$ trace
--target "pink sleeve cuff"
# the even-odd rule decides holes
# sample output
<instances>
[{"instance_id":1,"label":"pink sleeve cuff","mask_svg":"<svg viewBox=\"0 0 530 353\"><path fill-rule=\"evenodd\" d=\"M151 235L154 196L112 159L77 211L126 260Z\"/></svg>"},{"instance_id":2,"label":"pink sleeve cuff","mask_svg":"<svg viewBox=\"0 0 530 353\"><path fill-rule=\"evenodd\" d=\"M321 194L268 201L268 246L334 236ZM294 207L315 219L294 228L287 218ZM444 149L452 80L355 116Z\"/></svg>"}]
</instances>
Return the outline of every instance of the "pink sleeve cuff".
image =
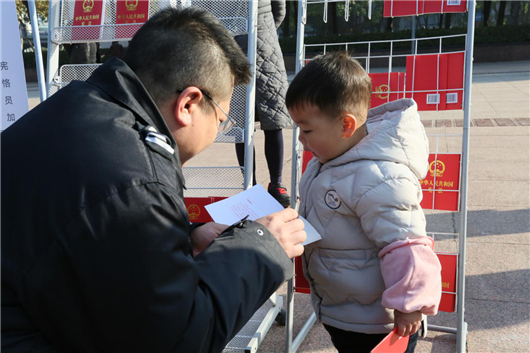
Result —
<instances>
[{"instance_id":1,"label":"pink sleeve cuff","mask_svg":"<svg viewBox=\"0 0 530 353\"><path fill-rule=\"evenodd\" d=\"M441 297L441 266L437 256L432 249L433 245L432 238L423 237L418 239L395 242L382 249L379 255L381 259L381 269L386 288L382 298L382 303L386 308L395 309L407 313L420 310L424 315L436 315Z\"/></svg>"},{"instance_id":2,"label":"pink sleeve cuff","mask_svg":"<svg viewBox=\"0 0 530 353\"><path fill-rule=\"evenodd\" d=\"M388 253L398 248L411 245L414 244L419 244L428 245L433 251L434 249L434 240L430 237L425 236L415 239L411 239L407 238L407 239L394 242L386 246L380 251L378 255L381 259Z\"/></svg>"}]
</instances>

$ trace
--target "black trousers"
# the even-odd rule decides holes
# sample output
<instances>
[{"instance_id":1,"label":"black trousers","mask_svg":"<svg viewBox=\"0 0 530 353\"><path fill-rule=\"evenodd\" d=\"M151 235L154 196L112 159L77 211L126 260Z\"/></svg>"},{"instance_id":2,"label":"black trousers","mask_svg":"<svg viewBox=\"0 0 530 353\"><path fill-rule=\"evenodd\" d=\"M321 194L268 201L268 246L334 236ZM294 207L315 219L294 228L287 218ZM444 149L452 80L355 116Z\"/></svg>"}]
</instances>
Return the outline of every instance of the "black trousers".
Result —
<instances>
[{"instance_id":1,"label":"black trousers","mask_svg":"<svg viewBox=\"0 0 530 353\"><path fill-rule=\"evenodd\" d=\"M370 353L373 348L378 345L388 334L368 334L346 331L324 324L324 326L330 335L333 344L339 353ZM417 343L418 335L418 331L415 334L409 337L409 342L405 353L413 353Z\"/></svg>"}]
</instances>

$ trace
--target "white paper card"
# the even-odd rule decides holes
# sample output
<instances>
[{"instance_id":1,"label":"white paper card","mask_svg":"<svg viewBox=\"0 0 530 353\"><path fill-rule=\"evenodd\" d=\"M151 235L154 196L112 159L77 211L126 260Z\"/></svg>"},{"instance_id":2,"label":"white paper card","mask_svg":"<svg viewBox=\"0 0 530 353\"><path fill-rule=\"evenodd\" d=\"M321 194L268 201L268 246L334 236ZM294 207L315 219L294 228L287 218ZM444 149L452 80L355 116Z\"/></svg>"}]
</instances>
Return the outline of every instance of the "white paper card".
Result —
<instances>
[{"instance_id":1,"label":"white paper card","mask_svg":"<svg viewBox=\"0 0 530 353\"><path fill-rule=\"evenodd\" d=\"M231 197L212 204L206 205L206 209L214 221L218 223L230 225L240 220L248 215L248 220L255 220L273 213L278 212L284 209L282 205L277 202L260 184L257 185Z\"/></svg>"},{"instance_id":2,"label":"white paper card","mask_svg":"<svg viewBox=\"0 0 530 353\"><path fill-rule=\"evenodd\" d=\"M285 208L265 190L262 185L259 184L227 199L211 204L204 206L215 222L229 225L237 222L248 215L248 220L255 220L280 211ZM302 217L298 217L304 221L307 238L303 246L321 239L320 235L309 222Z\"/></svg>"},{"instance_id":3,"label":"white paper card","mask_svg":"<svg viewBox=\"0 0 530 353\"><path fill-rule=\"evenodd\" d=\"M322 239L321 236L313 226L304 218L300 216L298 217L304 222L305 228L304 226L304 231L306 231L307 235L306 241L303 244L304 246L311 243L318 241Z\"/></svg>"}]
</instances>

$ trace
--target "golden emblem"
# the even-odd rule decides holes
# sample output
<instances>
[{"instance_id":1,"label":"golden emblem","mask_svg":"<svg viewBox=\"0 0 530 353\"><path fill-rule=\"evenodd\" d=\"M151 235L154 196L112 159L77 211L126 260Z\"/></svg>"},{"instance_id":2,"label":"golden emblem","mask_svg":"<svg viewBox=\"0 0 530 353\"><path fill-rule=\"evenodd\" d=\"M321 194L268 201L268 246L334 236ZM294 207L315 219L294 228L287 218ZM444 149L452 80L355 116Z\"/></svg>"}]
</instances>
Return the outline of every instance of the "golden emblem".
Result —
<instances>
[{"instance_id":1,"label":"golden emblem","mask_svg":"<svg viewBox=\"0 0 530 353\"><path fill-rule=\"evenodd\" d=\"M92 12L94 5L94 0L84 0L83 3L83 10L85 13L89 13Z\"/></svg>"},{"instance_id":2,"label":"golden emblem","mask_svg":"<svg viewBox=\"0 0 530 353\"><path fill-rule=\"evenodd\" d=\"M429 168L430 175L433 177L434 177L436 173L436 177L442 177L445 170L445 165L442 161L438 160L430 163ZM436 167L435 165L436 162Z\"/></svg>"},{"instance_id":3,"label":"golden emblem","mask_svg":"<svg viewBox=\"0 0 530 353\"><path fill-rule=\"evenodd\" d=\"M138 4L138 0L126 0L125 3L125 4L127 11L136 11Z\"/></svg>"},{"instance_id":4,"label":"golden emblem","mask_svg":"<svg viewBox=\"0 0 530 353\"><path fill-rule=\"evenodd\" d=\"M375 92L381 100L382 99L388 99L389 95L389 86L386 84L384 84L377 87L376 88Z\"/></svg>"},{"instance_id":5,"label":"golden emblem","mask_svg":"<svg viewBox=\"0 0 530 353\"><path fill-rule=\"evenodd\" d=\"M190 220L194 220L198 219L201 211L199 206L195 204L191 204L191 205L187 207L187 209L189 217Z\"/></svg>"}]
</instances>

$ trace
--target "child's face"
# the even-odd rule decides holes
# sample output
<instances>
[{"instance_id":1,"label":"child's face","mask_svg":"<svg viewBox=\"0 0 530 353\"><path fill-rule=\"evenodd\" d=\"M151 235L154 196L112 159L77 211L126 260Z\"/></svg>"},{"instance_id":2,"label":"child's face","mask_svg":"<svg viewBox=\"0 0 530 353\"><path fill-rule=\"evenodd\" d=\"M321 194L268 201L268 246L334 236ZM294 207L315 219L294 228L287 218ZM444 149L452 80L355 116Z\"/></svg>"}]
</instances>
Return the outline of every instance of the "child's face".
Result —
<instances>
[{"instance_id":1,"label":"child's face","mask_svg":"<svg viewBox=\"0 0 530 353\"><path fill-rule=\"evenodd\" d=\"M343 154L347 150L343 142L343 120L338 117L331 119L320 111L320 109L312 105L305 105L302 107L289 109L290 116L300 129L299 141L303 144L305 151L311 151L318 161L323 164Z\"/></svg>"}]
</instances>

